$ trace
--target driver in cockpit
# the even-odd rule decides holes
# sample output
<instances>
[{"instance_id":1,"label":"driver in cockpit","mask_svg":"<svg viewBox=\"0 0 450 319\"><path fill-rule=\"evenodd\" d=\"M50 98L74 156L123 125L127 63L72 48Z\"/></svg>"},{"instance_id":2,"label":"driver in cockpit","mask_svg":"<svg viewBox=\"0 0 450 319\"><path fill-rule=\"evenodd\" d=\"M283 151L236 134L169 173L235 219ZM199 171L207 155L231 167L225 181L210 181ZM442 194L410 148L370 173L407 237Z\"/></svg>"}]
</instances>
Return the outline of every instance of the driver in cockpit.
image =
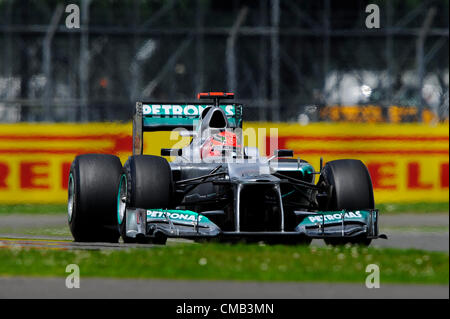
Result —
<instances>
[{"instance_id":1,"label":"driver in cockpit","mask_svg":"<svg viewBox=\"0 0 450 319\"><path fill-rule=\"evenodd\" d=\"M201 146L200 155L202 159L213 158L233 157L237 157L237 149L240 147L237 143L237 135L234 133L225 130L221 130L216 133L210 135Z\"/></svg>"}]
</instances>

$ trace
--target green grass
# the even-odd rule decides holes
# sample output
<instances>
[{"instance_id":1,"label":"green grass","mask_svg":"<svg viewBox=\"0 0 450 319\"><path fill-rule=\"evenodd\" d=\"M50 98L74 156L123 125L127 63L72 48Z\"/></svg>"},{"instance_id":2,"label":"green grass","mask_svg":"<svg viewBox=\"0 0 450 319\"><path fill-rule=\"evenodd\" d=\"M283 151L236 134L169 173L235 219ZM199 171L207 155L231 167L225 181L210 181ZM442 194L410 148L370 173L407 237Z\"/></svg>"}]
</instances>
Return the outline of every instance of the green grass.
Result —
<instances>
[{"instance_id":1,"label":"green grass","mask_svg":"<svg viewBox=\"0 0 450 319\"><path fill-rule=\"evenodd\" d=\"M39 236L49 236L68 237L72 238L72 235L70 231L69 226L65 225L66 226L49 226L45 227L23 228L0 227L0 234L28 235Z\"/></svg>"},{"instance_id":2,"label":"green grass","mask_svg":"<svg viewBox=\"0 0 450 319\"><path fill-rule=\"evenodd\" d=\"M20 213L25 214L67 214L67 204L2 204L0 207L0 214L16 214Z\"/></svg>"},{"instance_id":3,"label":"green grass","mask_svg":"<svg viewBox=\"0 0 450 319\"><path fill-rule=\"evenodd\" d=\"M365 269L368 264L379 264L381 282L390 283L406 283L449 284L449 257L448 253L413 250L385 249L355 247L315 247L291 246L229 245L208 243L200 245L182 244L174 246L157 247L142 249L90 251L84 250L65 251L53 250L9 248L0 250L0 276L67 276L65 269L68 264L79 264L81 277L150 278L210 280L292 281L325 282L354 282L363 284L367 275Z\"/></svg>"},{"instance_id":4,"label":"green grass","mask_svg":"<svg viewBox=\"0 0 450 319\"><path fill-rule=\"evenodd\" d=\"M400 232L411 232L418 233L416 232L431 233L442 233L449 232L449 227L447 226L386 226L381 229L385 232L391 231Z\"/></svg>"},{"instance_id":5,"label":"green grass","mask_svg":"<svg viewBox=\"0 0 450 319\"><path fill-rule=\"evenodd\" d=\"M382 214L395 213L426 213L449 212L449 202L440 202L438 203L403 203L381 204L377 204L376 206ZM67 204L20 204L14 205L4 204L0 206L0 214L15 214L19 213L30 214L66 214L67 210Z\"/></svg>"},{"instance_id":6,"label":"green grass","mask_svg":"<svg viewBox=\"0 0 450 319\"><path fill-rule=\"evenodd\" d=\"M381 214L394 213L444 213L449 212L449 202L438 202L436 203L402 203L380 204L376 204L376 208L378 208Z\"/></svg>"}]
</instances>

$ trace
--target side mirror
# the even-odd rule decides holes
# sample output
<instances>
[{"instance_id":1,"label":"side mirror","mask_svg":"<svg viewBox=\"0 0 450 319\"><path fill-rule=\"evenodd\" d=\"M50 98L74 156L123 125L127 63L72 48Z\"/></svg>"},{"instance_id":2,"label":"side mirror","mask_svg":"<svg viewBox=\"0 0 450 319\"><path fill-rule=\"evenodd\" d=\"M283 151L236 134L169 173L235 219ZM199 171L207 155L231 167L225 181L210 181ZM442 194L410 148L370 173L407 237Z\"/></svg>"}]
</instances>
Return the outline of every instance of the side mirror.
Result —
<instances>
[{"instance_id":1,"label":"side mirror","mask_svg":"<svg viewBox=\"0 0 450 319\"><path fill-rule=\"evenodd\" d=\"M276 150L274 155L276 156L274 157L292 157L294 156L294 152L293 150L283 149L279 149L281 150Z\"/></svg>"},{"instance_id":2,"label":"side mirror","mask_svg":"<svg viewBox=\"0 0 450 319\"><path fill-rule=\"evenodd\" d=\"M161 156L181 156L182 154L182 149L178 149L162 148L161 151Z\"/></svg>"}]
</instances>

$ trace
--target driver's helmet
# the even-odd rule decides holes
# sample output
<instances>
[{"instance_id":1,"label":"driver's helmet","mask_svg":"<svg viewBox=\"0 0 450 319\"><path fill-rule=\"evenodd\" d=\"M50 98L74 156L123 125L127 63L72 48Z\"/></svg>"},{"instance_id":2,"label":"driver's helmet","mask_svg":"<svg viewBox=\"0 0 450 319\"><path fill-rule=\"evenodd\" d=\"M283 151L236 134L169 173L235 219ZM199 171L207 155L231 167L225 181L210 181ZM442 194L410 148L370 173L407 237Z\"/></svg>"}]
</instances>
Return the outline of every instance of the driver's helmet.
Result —
<instances>
[{"instance_id":1,"label":"driver's helmet","mask_svg":"<svg viewBox=\"0 0 450 319\"><path fill-rule=\"evenodd\" d=\"M210 157L237 156L237 148L239 147L237 144L237 135L234 133L225 130L220 132L213 134L205 140L201 148L201 157L204 158Z\"/></svg>"}]
</instances>

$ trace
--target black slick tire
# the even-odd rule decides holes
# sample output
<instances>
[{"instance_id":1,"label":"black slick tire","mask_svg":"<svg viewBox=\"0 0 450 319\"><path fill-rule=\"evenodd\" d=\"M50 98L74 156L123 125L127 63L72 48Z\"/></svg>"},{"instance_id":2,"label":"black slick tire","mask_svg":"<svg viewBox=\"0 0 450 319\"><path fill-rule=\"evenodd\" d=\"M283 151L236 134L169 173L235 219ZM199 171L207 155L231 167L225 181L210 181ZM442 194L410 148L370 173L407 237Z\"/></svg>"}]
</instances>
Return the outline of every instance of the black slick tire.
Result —
<instances>
[{"instance_id":1,"label":"black slick tire","mask_svg":"<svg viewBox=\"0 0 450 319\"><path fill-rule=\"evenodd\" d=\"M162 157L149 155L134 155L129 157L123 168L123 175L126 180L126 206L129 207L149 209L165 209L170 208L172 199L173 188L171 168L167 160ZM122 219L120 226L121 235L123 240L128 243L132 242L162 244L166 243L167 237L158 234L153 238L131 238L126 236L125 231L125 224Z\"/></svg>"},{"instance_id":2,"label":"black slick tire","mask_svg":"<svg viewBox=\"0 0 450 319\"><path fill-rule=\"evenodd\" d=\"M355 210L374 209L374 201L373 188L369 172L366 166L360 160L348 159L329 161L324 167L318 183L324 183L332 187L331 195L326 210ZM349 243L352 244L369 245L372 240L365 237L357 237L348 239L336 238L331 238L325 239L326 243L332 245L341 245Z\"/></svg>"},{"instance_id":3,"label":"black slick tire","mask_svg":"<svg viewBox=\"0 0 450 319\"><path fill-rule=\"evenodd\" d=\"M116 213L117 195L117 187L122 170L122 166L119 158L113 155L99 154L86 154L77 156L72 163L70 170L68 186L68 223L72 234L76 242L117 242L119 238Z\"/></svg>"}]
</instances>

